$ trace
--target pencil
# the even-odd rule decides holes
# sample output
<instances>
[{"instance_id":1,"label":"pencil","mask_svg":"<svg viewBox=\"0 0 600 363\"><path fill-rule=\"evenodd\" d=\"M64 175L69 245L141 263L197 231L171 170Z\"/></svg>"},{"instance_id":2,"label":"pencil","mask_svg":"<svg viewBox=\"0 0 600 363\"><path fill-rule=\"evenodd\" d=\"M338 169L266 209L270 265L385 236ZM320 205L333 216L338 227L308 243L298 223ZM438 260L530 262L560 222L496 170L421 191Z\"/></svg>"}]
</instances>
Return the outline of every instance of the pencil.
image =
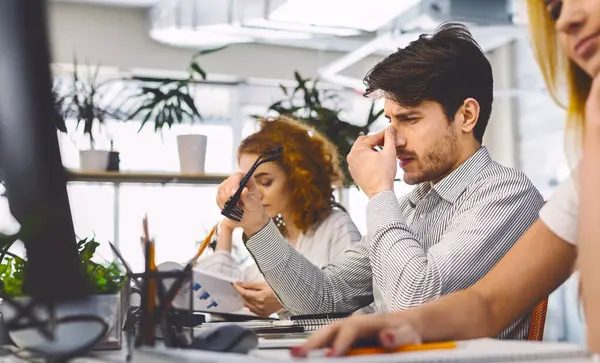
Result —
<instances>
[{"instance_id":1,"label":"pencil","mask_svg":"<svg viewBox=\"0 0 600 363\"><path fill-rule=\"evenodd\" d=\"M189 275L197 261L209 244L216 230L217 226L216 224L211 230L209 234L201 244L194 258L190 260L188 264L183 268L181 276L174 281L167 293L160 306L156 309L156 313L154 315L160 318L163 318L165 314L171 306L173 301L181 289L185 281L187 276Z\"/></svg>"},{"instance_id":2,"label":"pencil","mask_svg":"<svg viewBox=\"0 0 600 363\"><path fill-rule=\"evenodd\" d=\"M146 331L147 336L146 344L154 345L156 334L154 322L152 318L156 308L157 289L156 282L156 277L152 276L147 276L147 294L145 295L146 301L147 324ZM142 227L143 233L143 241L145 245L146 257L146 272L156 272L155 255L155 245L154 241L150 239L149 234L148 220L146 215L143 219Z\"/></svg>"},{"instance_id":3,"label":"pencil","mask_svg":"<svg viewBox=\"0 0 600 363\"><path fill-rule=\"evenodd\" d=\"M380 354L393 353L410 352L431 350L435 350L454 349L457 347L455 342L450 341L448 342L426 343L420 344L414 344L401 346L394 349L386 349L382 347L373 347L355 348L350 350L347 354L348 356L367 355Z\"/></svg>"},{"instance_id":4,"label":"pencil","mask_svg":"<svg viewBox=\"0 0 600 363\"><path fill-rule=\"evenodd\" d=\"M201 244L193 260L192 261L192 265L196 265L197 261L202 254L210 243L211 240L213 236L216 231L217 225L215 224L209 233L209 234Z\"/></svg>"}]
</instances>

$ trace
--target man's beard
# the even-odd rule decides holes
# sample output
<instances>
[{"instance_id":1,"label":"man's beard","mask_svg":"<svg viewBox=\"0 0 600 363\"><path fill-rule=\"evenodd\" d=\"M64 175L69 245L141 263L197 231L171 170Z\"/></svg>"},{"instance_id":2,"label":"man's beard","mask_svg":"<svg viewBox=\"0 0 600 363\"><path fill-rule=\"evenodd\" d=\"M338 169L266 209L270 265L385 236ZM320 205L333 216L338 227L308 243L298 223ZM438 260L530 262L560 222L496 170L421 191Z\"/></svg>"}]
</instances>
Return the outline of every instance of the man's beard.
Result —
<instances>
[{"instance_id":1,"label":"man's beard","mask_svg":"<svg viewBox=\"0 0 600 363\"><path fill-rule=\"evenodd\" d=\"M418 163L418 170L405 173L403 177L403 181L410 186L428 181L438 180L448 174L453 165L458 153L458 139L453 129L450 126L447 133L440 139L426 149L422 156L414 155L415 159L411 163Z\"/></svg>"}]
</instances>

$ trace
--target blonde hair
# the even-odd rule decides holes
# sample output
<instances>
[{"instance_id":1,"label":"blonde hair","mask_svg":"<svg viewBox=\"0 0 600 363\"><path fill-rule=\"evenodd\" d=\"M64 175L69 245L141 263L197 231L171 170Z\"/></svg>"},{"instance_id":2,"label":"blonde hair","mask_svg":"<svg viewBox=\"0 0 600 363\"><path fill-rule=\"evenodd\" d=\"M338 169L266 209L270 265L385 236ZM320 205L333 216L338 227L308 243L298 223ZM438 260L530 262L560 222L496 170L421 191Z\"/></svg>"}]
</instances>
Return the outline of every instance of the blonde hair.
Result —
<instances>
[{"instance_id":1,"label":"blonde hair","mask_svg":"<svg viewBox=\"0 0 600 363\"><path fill-rule=\"evenodd\" d=\"M555 102L567 111L567 131L575 134L580 139L585 121L585 105L590 89L592 79L563 52L559 45L555 29L555 21L551 18L543 0L527 0L530 31L535 55L550 94ZM566 83L567 98L566 103L562 99L560 92L564 83Z\"/></svg>"}]
</instances>

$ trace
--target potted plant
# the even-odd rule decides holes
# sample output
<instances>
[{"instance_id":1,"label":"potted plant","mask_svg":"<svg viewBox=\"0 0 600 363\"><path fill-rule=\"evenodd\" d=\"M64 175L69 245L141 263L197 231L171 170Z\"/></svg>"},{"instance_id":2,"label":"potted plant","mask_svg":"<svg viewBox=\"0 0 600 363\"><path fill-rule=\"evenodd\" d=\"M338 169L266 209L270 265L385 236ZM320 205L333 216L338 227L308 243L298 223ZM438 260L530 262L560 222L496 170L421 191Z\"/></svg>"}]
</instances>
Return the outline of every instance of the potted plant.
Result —
<instances>
[{"instance_id":1,"label":"potted plant","mask_svg":"<svg viewBox=\"0 0 600 363\"><path fill-rule=\"evenodd\" d=\"M66 96L60 94L59 90L59 86L57 82L53 82L53 87L51 91L53 103L53 111L52 120L56 130L67 134L66 117L68 117L68 113L66 110Z\"/></svg>"},{"instance_id":2,"label":"potted plant","mask_svg":"<svg viewBox=\"0 0 600 363\"><path fill-rule=\"evenodd\" d=\"M383 110L375 111L373 102L364 125L356 125L340 119L340 114L343 110L336 105L340 95L336 91L319 89L317 79L304 78L296 71L294 75L297 85L292 89L280 85L285 97L269 106L269 110L279 114L289 116L306 123L325 135L337 146L340 156L340 160L345 176L345 186L349 186L354 184L348 169L346 158L358 136L367 134L371 125L383 114Z\"/></svg>"},{"instance_id":3,"label":"potted plant","mask_svg":"<svg viewBox=\"0 0 600 363\"><path fill-rule=\"evenodd\" d=\"M112 328L120 308L120 294L127 280L126 276L116 262L102 264L92 260L99 244L94 238L87 238L77 242L82 268L89 280L93 295L85 300L73 302L60 302L55 305L56 318L62 319L79 315L92 315L101 318L108 326L108 331ZM64 324L57 324L54 340L47 339L35 328L30 327L9 332L9 336L16 345L24 349L30 349L47 354L60 355L99 341L106 333L100 324L89 321L83 321ZM7 296L21 303L27 302L29 298L24 290L24 269L28 261L7 251L11 245L19 238L17 234L10 236L0 235L0 269L1 291ZM2 315L5 321L9 321L17 313L11 304L2 303ZM32 313L40 319L48 318L48 311L37 306Z\"/></svg>"},{"instance_id":4,"label":"potted plant","mask_svg":"<svg viewBox=\"0 0 600 363\"><path fill-rule=\"evenodd\" d=\"M166 126L170 128L175 124L192 123L198 120L202 121L202 117L195 103L192 90L193 83L206 79L206 74L197 61L200 56L215 52L225 48L221 48L202 50L193 56L188 67L188 74L186 78L179 79L146 77L133 77L138 86L138 91L129 99L135 104L133 108L124 112L124 118L131 120L137 119L141 120L140 131L148 122L153 121L155 131L160 131ZM177 136L178 149L181 172L187 174L203 174L206 154L207 136L199 134L186 134Z\"/></svg>"},{"instance_id":5,"label":"potted plant","mask_svg":"<svg viewBox=\"0 0 600 363\"><path fill-rule=\"evenodd\" d=\"M84 171L106 171L109 165L109 161L111 157L111 153L117 153L113 150L100 150L95 148L94 125L97 124L101 128L107 118L119 119L118 114L108 103L105 98L104 88L112 81L110 80L100 83L98 82L99 66L89 72L88 80L83 80L78 72L77 62L74 62L74 70L71 79L70 89L64 97L64 118L74 118L77 122L77 130L83 124L83 133L88 137L89 141L90 149L86 150L80 150L80 168ZM118 153L115 158L118 160Z\"/></svg>"}]
</instances>

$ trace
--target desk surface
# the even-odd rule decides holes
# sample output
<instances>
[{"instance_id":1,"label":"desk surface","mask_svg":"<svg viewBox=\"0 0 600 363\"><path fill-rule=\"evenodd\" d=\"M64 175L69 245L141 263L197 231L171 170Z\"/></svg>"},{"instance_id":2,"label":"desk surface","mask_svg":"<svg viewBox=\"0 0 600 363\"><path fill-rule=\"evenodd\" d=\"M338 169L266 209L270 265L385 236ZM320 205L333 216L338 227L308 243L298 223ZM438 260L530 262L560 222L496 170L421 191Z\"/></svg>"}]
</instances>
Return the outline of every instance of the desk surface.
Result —
<instances>
[{"instance_id":1,"label":"desk surface","mask_svg":"<svg viewBox=\"0 0 600 363\"><path fill-rule=\"evenodd\" d=\"M548 343L529 343L523 350L523 345L518 342L496 341L488 339L459 342L459 348L452 354L445 353L441 356L433 351L426 352L331 358L312 357L305 360L292 359L287 349L278 349L256 350L247 355L243 355L192 350L156 348L142 348L134 352L132 363L201 363L206 362L217 363L221 362L234 363L264 363L271 362L280 363L284 362L329 363L362 363L427 362L436 361L459 362L466 358L465 352L476 352L483 361L486 356L496 362L547 363L600 363L600 357L564 358L560 358L562 353L574 352L585 353L579 348L571 345ZM93 352L90 356L74 359L73 363L125 363L125 350L119 351ZM501 360L496 354L504 350L504 356L509 346L514 346L515 349L508 349L514 358L520 353L550 356L550 358ZM0 357L1 362L27 362L15 357ZM477 361L476 356L470 355L469 361ZM461 353L461 346L466 349Z\"/></svg>"}]
</instances>

